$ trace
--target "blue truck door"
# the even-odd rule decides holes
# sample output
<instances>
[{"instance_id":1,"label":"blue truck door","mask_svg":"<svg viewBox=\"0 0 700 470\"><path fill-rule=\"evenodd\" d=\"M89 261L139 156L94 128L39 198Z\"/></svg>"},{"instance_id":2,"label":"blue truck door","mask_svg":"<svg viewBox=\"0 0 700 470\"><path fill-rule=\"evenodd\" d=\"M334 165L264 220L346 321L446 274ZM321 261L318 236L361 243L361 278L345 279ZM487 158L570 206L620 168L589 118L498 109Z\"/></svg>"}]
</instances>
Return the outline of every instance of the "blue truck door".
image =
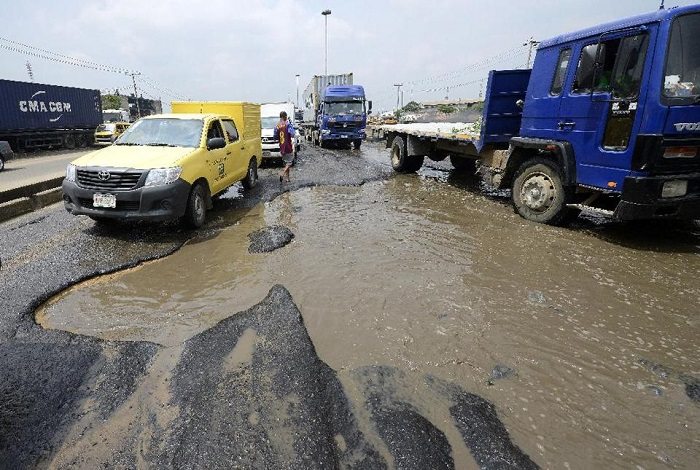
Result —
<instances>
[{"instance_id":1,"label":"blue truck door","mask_svg":"<svg viewBox=\"0 0 700 470\"><path fill-rule=\"evenodd\" d=\"M636 110L643 110L646 99L643 86L647 80L644 73L650 34L638 31L634 34L585 45L580 49L578 64L573 74L571 87L562 96L559 121L557 125L561 139L570 142L574 148L578 183L618 192L622 190L624 179L630 172L632 155L636 135L643 113Z\"/></svg>"}]
</instances>

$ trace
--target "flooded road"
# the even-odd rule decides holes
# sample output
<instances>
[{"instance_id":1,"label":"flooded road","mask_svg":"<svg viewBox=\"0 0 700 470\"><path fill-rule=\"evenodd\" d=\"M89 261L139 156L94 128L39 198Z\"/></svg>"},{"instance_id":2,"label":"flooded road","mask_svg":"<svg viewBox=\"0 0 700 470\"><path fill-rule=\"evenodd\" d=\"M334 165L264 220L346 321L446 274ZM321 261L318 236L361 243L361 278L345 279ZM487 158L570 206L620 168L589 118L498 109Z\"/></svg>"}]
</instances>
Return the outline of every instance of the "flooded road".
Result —
<instances>
[{"instance_id":1,"label":"flooded road","mask_svg":"<svg viewBox=\"0 0 700 470\"><path fill-rule=\"evenodd\" d=\"M686 387L699 375L700 234L690 228L634 227L582 220L572 230L535 224L519 218L501 198L484 196L474 181L437 169L423 169L420 175L400 175L355 187L326 186L300 189L249 209L222 214L229 226L206 240L191 242L166 258L79 284L47 302L35 316L41 326L112 340L147 341L178 350L184 342L231 315L257 305L275 283L285 286L294 298L319 358L335 370L350 400L361 409L360 381L355 371L368 366L390 366L403 371L402 387L420 413L446 432L458 469L475 466L437 397L425 390L425 375L457 385L492 402L515 443L543 468L694 468L700 446L700 405L689 398ZM284 225L295 234L292 243L272 253L250 254L247 234L270 225ZM246 329L247 339L232 359L232 369L248 360L256 331Z\"/></svg>"}]
</instances>

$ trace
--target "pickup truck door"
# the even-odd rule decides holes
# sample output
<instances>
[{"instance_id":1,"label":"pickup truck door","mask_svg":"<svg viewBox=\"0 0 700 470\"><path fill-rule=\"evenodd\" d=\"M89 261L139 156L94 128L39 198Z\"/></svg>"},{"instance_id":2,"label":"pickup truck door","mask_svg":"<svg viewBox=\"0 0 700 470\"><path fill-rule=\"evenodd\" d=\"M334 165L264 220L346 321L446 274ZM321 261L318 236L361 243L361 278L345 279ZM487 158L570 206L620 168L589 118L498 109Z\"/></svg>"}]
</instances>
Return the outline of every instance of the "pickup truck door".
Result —
<instances>
[{"instance_id":1,"label":"pickup truck door","mask_svg":"<svg viewBox=\"0 0 700 470\"><path fill-rule=\"evenodd\" d=\"M207 176L210 184L210 188L212 195L221 191L227 187L226 180L226 175L229 170L227 163L227 147L216 149L211 149L207 146L206 165L208 174ZM217 119L210 121L207 128L206 143L212 138L224 138L224 133L220 121Z\"/></svg>"},{"instance_id":2,"label":"pickup truck door","mask_svg":"<svg viewBox=\"0 0 700 470\"><path fill-rule=\"evenodd\" d=\"M645 73L647 51L654 36L649 32L631 31L577 48L579 54L577 67L573 74L571 87L563 94L561 101L559 128L561 139L570 142L574 148L578 183L615 191L621 191L625 176L629 174L636 136L643 114L644 107L646 100L646 91L649 73Z\"/></svg>"},{"instance_id":3,"label":"pickup truck door","mask_svg":"<svg viewBox=\"0 0 700 470\"><path fill-rule=\"evenodd\" d=\"M222 122L227 139L227 145L226 150L229 168L227 175L227 184L231 185L239 181L244 178L247 172L248 162L246 158L245 144L238 131L234 121L230 119L225 119Z\"/></svg>"}]
</instances>

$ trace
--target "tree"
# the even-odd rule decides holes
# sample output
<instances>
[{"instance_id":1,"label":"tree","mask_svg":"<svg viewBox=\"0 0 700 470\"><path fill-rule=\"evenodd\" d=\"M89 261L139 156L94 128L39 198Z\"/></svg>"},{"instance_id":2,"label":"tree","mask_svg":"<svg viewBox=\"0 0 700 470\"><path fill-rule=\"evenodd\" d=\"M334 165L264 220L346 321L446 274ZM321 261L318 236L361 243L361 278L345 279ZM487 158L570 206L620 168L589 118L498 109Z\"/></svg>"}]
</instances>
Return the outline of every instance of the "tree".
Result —
<instances>
[{"instance_id":1,"label":"tree","mask_svg":"<svg viewBox=\"0 0 700 470\"><path fill-rule=\"evenodd\" d=\"M119 96L115 95L108 94L106 95L102 95L102 109L120 109L121 104L121 100Z\"/></svg>"},{"instance_id":2,"label":"tree","mask_svg":"<svg viewBox=\"0 0 700 470\"><path fill-rule=\"evenodd\" d=\"M421 109L421 105L415 101L411 101L402 108L402 111L411 113L419 111Z\"/></svg>"},{"instance_id":3,"label":"tree","mask_svg":"<svg viewBox=\"0 0 700 470\"><path fill-rule=\"evenodd\" d=\"M438 111L445 114L449 114L453 113L457 111L457 108L453 106L444 104L440 104L436 107Z\"/></svg>"}]
</instances>

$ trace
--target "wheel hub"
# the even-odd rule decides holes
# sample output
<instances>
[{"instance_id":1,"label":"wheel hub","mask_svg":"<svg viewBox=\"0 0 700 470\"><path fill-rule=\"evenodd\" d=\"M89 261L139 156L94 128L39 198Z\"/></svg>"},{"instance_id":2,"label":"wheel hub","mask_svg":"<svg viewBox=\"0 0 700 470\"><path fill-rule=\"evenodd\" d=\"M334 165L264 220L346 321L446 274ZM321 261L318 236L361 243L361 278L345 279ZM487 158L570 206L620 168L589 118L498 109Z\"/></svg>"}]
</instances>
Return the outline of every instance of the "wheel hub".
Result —
<instances>
[{"instance_id":1,"label":"wheel hub","mask_svg":"<svg viewBox=\"0 0 700 470\"><path fill-rule=\"evenodd\" d=\"M399 152L398 149L394 148L392 152L391 159L392 157L392 163L395 165L393 166L398 166L400 162Z\"/></svg>"},{"instance_id":2,"label":"wheel hub","mask_svg":"<svg viewBox=\"0 0 700 470\"><path fill-rule=\"evenodd\" d=\"M523 183L520 193L521 199L526 206L530 209L543 212L553 205L556 194L556 189L552 180L547 175L541 174L534 174Z\"/></svg>"}]
</instances>

